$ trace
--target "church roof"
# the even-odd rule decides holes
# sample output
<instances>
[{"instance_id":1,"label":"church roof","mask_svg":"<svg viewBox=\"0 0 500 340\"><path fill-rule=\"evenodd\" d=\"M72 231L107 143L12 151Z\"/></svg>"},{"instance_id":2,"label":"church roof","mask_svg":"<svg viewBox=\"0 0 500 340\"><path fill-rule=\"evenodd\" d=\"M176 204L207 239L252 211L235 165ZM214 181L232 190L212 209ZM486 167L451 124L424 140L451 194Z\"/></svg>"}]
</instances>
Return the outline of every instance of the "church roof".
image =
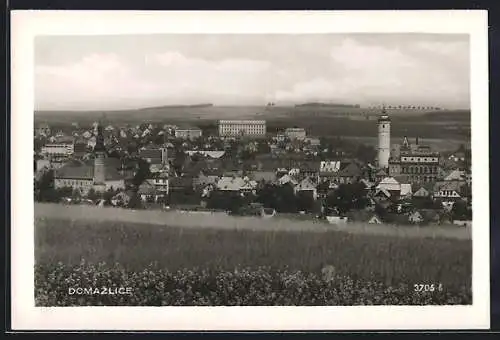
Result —
<instances>
[{"instance_id":1,"label":"church roof","mask_svg":"<svg viewBox=\"0 0 500 340\"><path fill-rule=\"evenodd\" d=\"M83 161L74 160L67 163L62 167L56 170L55 175L55 179L73 179L92 180L94 176L94 161L90 160L85 162ZM105 172L105 180L107 181L120 180L125 178L121 175L118 169L120 164L120 160L113 158L104 158Z\"/></svg>"}]
</instances>

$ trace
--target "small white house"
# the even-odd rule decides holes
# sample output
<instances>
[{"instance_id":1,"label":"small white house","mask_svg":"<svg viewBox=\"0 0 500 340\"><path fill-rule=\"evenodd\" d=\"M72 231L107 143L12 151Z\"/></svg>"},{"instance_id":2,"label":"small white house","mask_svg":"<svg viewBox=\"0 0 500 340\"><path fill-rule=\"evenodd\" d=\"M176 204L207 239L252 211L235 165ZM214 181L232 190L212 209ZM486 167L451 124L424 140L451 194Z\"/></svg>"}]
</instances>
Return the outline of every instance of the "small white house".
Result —
<instances>
[{"instance_id":1,"label":"small white house","mask_svg":"<svg viewBox=\"0 0 500 340\"><path fill-rule=\"evenodd\" d=\"M377 215L373 215L368 221L369 224L382 224L382 220Z\"/></svg>"},{"instance_id":2,"label":"small white house","mask_svg":"<svg viewBox=\"0 0 500 340\"><path fill-rule=\"evenodd\" d=\"M347 217L343 216L326 216L327 221L331 224L341 225L345 225L347 223L348 219Z\"/></svg>"}]
</instances>

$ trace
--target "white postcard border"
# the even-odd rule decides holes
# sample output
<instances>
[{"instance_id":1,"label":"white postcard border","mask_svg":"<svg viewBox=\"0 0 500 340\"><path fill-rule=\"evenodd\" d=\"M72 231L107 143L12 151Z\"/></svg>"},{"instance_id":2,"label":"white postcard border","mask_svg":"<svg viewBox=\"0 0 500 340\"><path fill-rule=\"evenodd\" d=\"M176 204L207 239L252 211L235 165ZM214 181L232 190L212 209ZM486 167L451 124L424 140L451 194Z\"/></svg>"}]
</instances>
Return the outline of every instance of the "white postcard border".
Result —
<instances>
[{"instance_id":1,"label":"white postcard border","mask_svg":"<svg viewBox=\"0 0 500 340\"><path fill-rule=\"evenodd\" d=\"M16 330L279 330L473 329L490 328L489 237L488 69L487 12L482 10L454 10L450 11L410 11L276 12L170 12L102 11L13 11L11 17L11 111L11 239L12 243L11 256L12 328ZM43 308L34 306L34 224L32 142L34 99L34 36L39 35L91 35L172 33L356 33L470 33L471 63L471 77L473 208L473 306L444 306L406 307L384 306L342 307L75 307Z\"/></svg>"}]
</instances>

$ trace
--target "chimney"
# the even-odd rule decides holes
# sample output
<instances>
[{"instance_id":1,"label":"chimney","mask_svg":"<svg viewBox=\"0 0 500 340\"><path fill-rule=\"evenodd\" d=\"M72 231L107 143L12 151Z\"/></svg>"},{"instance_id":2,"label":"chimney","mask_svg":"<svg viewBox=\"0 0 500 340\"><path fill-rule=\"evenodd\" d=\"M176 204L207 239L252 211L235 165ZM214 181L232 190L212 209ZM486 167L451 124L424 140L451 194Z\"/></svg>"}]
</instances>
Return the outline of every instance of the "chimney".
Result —
<instances>
[{"instance_id":1,"label":"chimney","mask_svg":"<svg viewBox=\"0 0 500 340\"><path fill-rule=\"evenodd\" d=\"M416 140L416 145L418 145L418 144L419 139L417 135Z\"/></svg>"}]
</instances>

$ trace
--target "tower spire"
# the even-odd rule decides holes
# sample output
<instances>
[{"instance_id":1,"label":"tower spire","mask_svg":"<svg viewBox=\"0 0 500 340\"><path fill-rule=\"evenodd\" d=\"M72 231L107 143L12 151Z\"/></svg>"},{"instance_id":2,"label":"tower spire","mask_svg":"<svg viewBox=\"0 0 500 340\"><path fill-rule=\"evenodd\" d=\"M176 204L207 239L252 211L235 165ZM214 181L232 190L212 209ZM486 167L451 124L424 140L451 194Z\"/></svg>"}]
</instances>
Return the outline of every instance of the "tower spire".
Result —
<instances>
[{"instance_id":1,"label":"tower spire","mask_svg":"<svg viewBox=\"0 0 500 340\"><path fill-rule=\"evenodd\" d=\"M94 148L94 152L99 152L104 153L105 151L104 140L103 127L103 123L101 119L100 119L97 124L97 131L96 140L96 144Z\"/></svg>"}]
</instances>

